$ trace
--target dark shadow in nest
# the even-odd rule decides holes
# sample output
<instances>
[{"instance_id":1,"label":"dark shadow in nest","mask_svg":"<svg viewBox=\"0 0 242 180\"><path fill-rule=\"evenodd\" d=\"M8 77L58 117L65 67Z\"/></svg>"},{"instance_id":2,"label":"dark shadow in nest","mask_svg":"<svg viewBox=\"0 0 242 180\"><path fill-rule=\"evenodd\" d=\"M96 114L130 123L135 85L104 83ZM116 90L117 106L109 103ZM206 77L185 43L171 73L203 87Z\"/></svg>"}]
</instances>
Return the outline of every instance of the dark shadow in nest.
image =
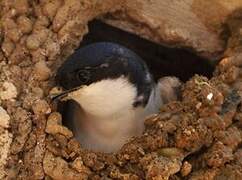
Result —
<instances>
[{"instance_id":1,"label":"dark shadow in nest","mask_svg":"<svg viewBox=\"0 0 242 180\"><path fill-rule=\"evenodd\" d=\"M114 27L108 25L98 20L95 20L89 23L89 33L85 36L80 45L80 47L84 46L91 43L104 41L109 42L114 42L122 45L134 51L145 60L151 72L156 80L163 76L176 76L181 80L185 82L195 74L203 75L209 78L211 77L214 70L214 67L211 62L216 62L206 59L202 58L189 51L185 49L171 48L161 45L155 43L139 37L130 33L126 32ZM63 116L63 124L69 127L68 123L68 119L65 118L68 113L65 105L73 103L74 104L76 103L68 101L60 104L58 108L59 112L61 112Z\"/></svg>"}]
</instances>

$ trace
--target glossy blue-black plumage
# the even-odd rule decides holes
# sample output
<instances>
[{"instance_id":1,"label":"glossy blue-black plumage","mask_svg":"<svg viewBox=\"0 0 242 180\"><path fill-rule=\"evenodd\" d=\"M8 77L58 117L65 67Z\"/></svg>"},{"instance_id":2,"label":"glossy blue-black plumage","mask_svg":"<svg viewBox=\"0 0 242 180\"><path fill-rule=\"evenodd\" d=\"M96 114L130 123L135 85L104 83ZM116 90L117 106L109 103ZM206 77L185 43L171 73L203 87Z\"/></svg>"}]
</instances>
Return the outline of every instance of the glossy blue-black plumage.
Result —
<instances>
[{"instance_id":1,"label":"glossy blue-black plumage","mask_svg":"<svg viewBox=\"0 0 242 180\"><path fill-rule=\"evenodd\" d=\"M99 43L95 43L78 49L62 64L57 73L57 82L63 87L68 90L78 87L82 85L88 85L95 82L105 79L112 79L117 78L121 76L125 76L130 82L136 86L137 90L137 96L143 95L141 102L138 101L133 103L136 106L141 105L145 105L147 102L154 84L153 85L153 80L145 63L139 56L130 50L118 44L107 42L101 42Z\"/></svg>"}]
</instances>

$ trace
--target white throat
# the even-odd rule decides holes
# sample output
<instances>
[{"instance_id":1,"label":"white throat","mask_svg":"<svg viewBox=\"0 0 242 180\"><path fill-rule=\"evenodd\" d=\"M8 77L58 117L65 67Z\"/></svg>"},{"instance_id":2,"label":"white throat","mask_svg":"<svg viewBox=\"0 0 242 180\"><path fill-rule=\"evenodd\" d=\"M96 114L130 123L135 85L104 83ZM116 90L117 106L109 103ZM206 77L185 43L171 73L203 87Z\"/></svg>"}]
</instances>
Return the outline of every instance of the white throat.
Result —
<instances>
[{"instance_id":1,"label":"white throat","mask_svg":"<svg viewBox=\"0 0 242 180\"><path fill-rule=\"evenodd\" d=\"M121 113L119 112L125 111L132 108L132 103L133 103L137 93L136 89L125 77L121 77L116 79L106 79L92 84L88 86L83 87L80 89L69 94L67 98L72 99L79 103L84 110L86 112L91 115L105 118L110 116L116 113Z\"/></svg>"},{"instance_id":2,"label":"white throat","mask_svg":"<svg viewBox=\"0 0 242 180\"><path fill-rule=\"evenodd\" d=\"M97 82L69 94L68 95L67 99L72 99L79 103L86 114L76 115L74 118L75 123L74 132L81 143L83 147L96 151L111 152L117 151L130 137L141 135L144 129L144 120L146 116L152 113L157 113L158 109L162 103L161 100L159 91L157 89L153 89L152 93L147 106L143 107L134 108L133 103L137 95L137 90L126 78L122 77L117 79L108 79ZM80 127L80 121L82 122Z\"/></svg>"}]
</instances>

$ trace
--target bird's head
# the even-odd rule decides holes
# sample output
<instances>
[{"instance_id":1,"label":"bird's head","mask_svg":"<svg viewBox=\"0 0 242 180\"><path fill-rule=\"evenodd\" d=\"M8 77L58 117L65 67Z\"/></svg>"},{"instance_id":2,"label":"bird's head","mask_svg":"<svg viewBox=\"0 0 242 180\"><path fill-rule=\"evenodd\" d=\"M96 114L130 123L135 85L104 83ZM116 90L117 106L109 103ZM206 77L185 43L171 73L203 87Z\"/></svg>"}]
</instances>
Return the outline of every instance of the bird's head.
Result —
<instances>
[{"instance_id":1,"label":"bird's head","mask_svg":"<svg viewBox=\"0 0 242 180\"><path fill-rule=\"evenodd\" d=\"M128 107L133 108L146 106L154 84L151 76L145 63L140 57L130 50L120 45L112 43L102 42L100 43L95 43L81 48L74 52L60 67L57 72L56 79L57 83L64 91L56 96L55 99L64 100L74 100L87 112L91 114L105 115L122 110Z\"/></svg>"}]
</instances>

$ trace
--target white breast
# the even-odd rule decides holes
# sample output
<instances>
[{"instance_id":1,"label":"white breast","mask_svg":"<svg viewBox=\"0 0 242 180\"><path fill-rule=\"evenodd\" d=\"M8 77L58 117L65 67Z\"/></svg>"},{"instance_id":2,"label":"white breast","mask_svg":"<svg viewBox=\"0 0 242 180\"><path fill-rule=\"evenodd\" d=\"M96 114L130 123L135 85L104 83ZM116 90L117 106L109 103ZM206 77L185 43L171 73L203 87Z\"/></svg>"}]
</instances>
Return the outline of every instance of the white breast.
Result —
<instances>
[{"instance_id":1,"label":"white breast","mask_svg":"<svg viewBox=\"0 0 242 180\"><path fill-rule=\"evenodd\" d=\"M163 103L162 98L163 96L169 99L169 94L167 94L166 90L174 91L173 89L172 81L166 79L161 81L158 85L152 92L147 105L144 109L143 107L134 108L133 105L134 100L137 96L136 88L123 77L115 80L107 79L85 87L68 95L68 98L73 99L80 104L84 111L80 111L80 107L73 109L74 116L72 116L75 123L74 134L80 142L83 147L91 150L105 152L114 152L120 149L125 143L129 139L133 136L141 135L144 129L144 120L147 115L158 112L160 107Z\"/></svg>"},{"instance_id":2,"label":"white breast","mask_svg":"<svg viewBox=\"0 0 242 180\"><path fill-rule=\"evenodd\" d=\"M137 90L126 78L122 77L116 79L108 79L97 82L73 92L68 95L68 99L72 99L79 103L84 111L76 110L74 118L75 124L75 130L74 134L78 134L77 136L83 147L97 151L110 152L118 150L127 140L133 136L141 135L144 127L143 123L144 117L147 113L143 107L135 108L133 106L134 101L137 96ZM86 112L81 114L80 112Z\"/></svg>"}]
</instances>

